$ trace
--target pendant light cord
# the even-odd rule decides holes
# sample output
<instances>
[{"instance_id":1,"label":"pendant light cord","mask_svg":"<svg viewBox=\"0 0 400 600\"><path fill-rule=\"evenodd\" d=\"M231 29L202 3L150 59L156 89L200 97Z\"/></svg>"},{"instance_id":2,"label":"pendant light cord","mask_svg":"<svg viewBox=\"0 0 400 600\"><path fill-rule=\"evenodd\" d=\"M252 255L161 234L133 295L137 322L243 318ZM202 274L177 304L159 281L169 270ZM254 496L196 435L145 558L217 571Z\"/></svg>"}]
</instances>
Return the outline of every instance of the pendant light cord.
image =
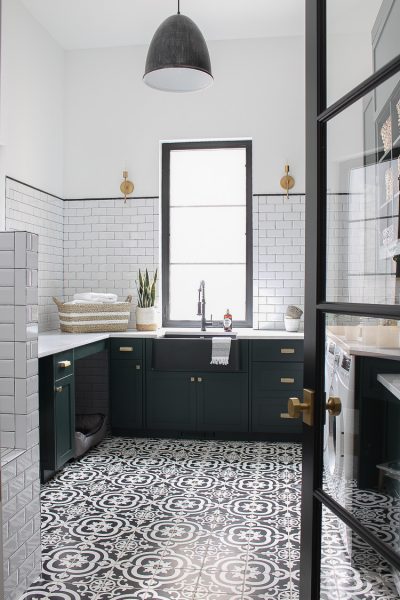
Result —
<instances>
[{"instance_id":1,"label":"pendant light cord","mask_svg":"<svg viewBox=\"0 0 400 600\"><path fill-rule=\"evenodd\" d=\"M180 14L180 0L178 0L178 9L177 14Z\"/></svg>"}]
</instances>

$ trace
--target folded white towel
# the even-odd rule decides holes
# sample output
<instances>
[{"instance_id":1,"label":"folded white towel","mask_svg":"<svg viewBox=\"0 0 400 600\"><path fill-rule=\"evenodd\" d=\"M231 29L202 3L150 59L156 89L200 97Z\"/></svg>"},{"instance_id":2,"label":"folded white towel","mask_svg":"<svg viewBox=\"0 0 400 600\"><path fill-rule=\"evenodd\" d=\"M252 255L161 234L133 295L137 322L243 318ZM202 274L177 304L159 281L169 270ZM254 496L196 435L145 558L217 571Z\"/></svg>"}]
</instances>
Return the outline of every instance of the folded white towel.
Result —
<instances>
[{"instance_id":1,"label":"folded white towel","mask_svg":"<svg viewBox=\"0 0 400 600\"><path fill-rule=\"evenodd\" d=\"M116 294L110 293L78 293L73 295L73 301L82 301L90 303L113 303L117 302L118 298Z\"/></svg>"},{"instance_id":2,"label":"folded white towel","mask_svg":"<svg viewBox=\"0 0 400 600\"><path fill-rule=\"evenodd\" d=\"M74 300L72 301L67 302L64 304L72 305L91 304L103 304L103 302L94 301L86 300ZM112 302L113 304L115 303L113 302Z\"/></svg>"},{"instance_id":3,"label":"folded white towel","mask_svg":"<svg viewBox=\"0 0 400 600\"><path fill-rule=\"evenodd\" d=\"M210 364L219 365L228 365L231 345L231 337L212 337L212 356Z\"/></svg>"}]
</instances>

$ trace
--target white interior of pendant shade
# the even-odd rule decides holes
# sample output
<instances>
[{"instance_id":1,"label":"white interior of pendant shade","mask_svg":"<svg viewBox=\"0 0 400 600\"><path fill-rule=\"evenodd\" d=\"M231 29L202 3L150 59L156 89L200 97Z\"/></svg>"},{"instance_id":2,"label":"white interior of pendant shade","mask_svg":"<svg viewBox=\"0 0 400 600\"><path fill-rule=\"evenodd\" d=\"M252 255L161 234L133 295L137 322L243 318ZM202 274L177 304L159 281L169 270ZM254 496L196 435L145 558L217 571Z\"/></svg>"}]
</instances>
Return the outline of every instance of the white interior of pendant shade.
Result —
<instances>
[{"instance_id":1,"label":"white interior of pendant shade","mask_svg":"<svg viewBox=\"0 0 400 600\"><path fill-rule=\"evenodd\" d=\"M203 71L193 68L172 67L170 68L157 69L146 74L143 79L148 86L159 90L173 92L188 92L203 89L212 84L213 80L211 75Z\"/></svg>"}]
</instances>

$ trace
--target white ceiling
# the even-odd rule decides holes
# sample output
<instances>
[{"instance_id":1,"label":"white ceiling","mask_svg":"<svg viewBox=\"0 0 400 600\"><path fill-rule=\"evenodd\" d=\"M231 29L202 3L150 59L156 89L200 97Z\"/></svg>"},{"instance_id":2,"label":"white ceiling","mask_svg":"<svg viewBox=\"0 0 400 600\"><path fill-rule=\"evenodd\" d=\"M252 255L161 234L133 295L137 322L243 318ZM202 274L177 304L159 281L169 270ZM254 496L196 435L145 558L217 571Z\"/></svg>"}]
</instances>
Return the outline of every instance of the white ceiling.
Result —
<instances>
[{"instance_id":1,"label":"white ceiling","mask_svg":"<svg viewBox=\"0 0 400 600\"><path fill-rule=\"evenodd\" d=\"M67 49L149 44L157 27L165 18L177 12L177 0L22 0L23 4L63 47ZM304 31L304 0L181 0L181 12L194 20L208 40L253 38L288 35L302 35Z\"/></svg>"},{"instance_id":2,"label":"white ceiling","mask_svg":"<svg viewBox=\"0 0 400 600\"><path fill-rule=\"evenodd\" d=\"M149 44L153 34L160 23L167 17L176 12L178 0L21 0L24 5L64 49L91 48ZM181 13L191 17L199 26L207 40L241 39L299 35L304 35L305 7L305 0L181 0ZM382 0L328 0L328 7L334 8L329 14L328 28L335 31L370 31Z\"/></svg>"}]
</instances>

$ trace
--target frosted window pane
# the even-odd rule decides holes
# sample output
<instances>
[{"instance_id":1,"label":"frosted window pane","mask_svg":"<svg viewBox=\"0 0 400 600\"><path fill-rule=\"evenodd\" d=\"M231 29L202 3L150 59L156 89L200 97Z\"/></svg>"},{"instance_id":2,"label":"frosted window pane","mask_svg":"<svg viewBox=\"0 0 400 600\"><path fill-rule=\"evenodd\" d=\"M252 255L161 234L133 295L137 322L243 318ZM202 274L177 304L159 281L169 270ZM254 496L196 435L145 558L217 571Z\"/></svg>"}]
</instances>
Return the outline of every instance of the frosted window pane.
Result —
<instances>
[{"instance_id":1,"label":"frosted window pane","mask_svg":"<svg viewBox=\"0 0 400 600\"><path fill-rule=\"evenodd\" d=\"M202 265L170 265L170 319L175 320L200 320L201 317L196 316L197 312L198 289L200 281L204 278L206 285L206 302L207 320L212 312L213 320L222 320L226 309L229 308L234 320L245 320L246 269L246 265Z\"/></svg>"},{"instance_id":2,"label":"frosted window pane","mask_svg":"<svg viewBox=\"0 0 400 600\"><path fill-rule=\"evenodd\" d=\"M208 262L216 263L225 262L235 262L246 263L246 207L215 208L195 207L185 208L170 208L170 263L193 262L197 263Z\"/></svg>"},{"instance_id":3,"label":"frosted window pane","mask_svg":"<svg viewBox=\"0 0 400 600\"><path fill-rule=\"evenodd\" d=\"M246 148L228 148L224 149L175 150L170 152L170 206L195 206L207 204L216 205L246 205Z\"/></svg>"}]
</instances>

